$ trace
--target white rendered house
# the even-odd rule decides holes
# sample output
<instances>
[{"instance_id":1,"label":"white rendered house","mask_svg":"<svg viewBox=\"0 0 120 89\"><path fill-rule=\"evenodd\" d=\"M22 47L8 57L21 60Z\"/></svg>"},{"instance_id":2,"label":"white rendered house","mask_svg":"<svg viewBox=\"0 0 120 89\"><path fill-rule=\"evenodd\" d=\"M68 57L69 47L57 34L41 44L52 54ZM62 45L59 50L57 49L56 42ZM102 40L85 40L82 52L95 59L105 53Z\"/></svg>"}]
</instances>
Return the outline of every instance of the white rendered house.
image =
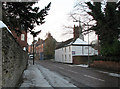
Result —
<instances>
[{"instance_id":1,"label":"white rendered house","mask_svg":"<svg viewBox=\"0 0 120 89\"><path fill-rule=\"evenodd\" d=\"M56 48L55 53L55 61L59 62L68 63L73 63L74 59L73 61L73 57L77 57L75 56L79 57L83 57L82 56L86 57L91 56L98 55L98 51L91 47L91 45L90 45L86 42L82 40L79 38L78 37L75 41L73 38L65 42L63 42Z\"/></svg>"}]
</instances>

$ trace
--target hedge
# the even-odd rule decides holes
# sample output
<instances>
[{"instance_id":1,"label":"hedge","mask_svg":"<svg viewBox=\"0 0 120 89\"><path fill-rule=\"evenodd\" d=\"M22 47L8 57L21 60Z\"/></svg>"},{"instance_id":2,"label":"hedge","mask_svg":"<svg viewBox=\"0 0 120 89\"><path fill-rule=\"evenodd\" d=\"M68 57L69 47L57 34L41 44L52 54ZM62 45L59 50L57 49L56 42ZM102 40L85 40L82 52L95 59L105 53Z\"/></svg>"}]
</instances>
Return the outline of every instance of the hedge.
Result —
<instances>
[{"instance_id":1,"label":"hedge","mask_svg":"<svg viewBox=\"0 0 120 89\"><path fill-rule=\"evenodd\" d=\"M95 56L95 58L94 56L92 60L95 61L111 61L120 62L120 57L111 57L99 56Z\"/></svg>"}]
</instances>

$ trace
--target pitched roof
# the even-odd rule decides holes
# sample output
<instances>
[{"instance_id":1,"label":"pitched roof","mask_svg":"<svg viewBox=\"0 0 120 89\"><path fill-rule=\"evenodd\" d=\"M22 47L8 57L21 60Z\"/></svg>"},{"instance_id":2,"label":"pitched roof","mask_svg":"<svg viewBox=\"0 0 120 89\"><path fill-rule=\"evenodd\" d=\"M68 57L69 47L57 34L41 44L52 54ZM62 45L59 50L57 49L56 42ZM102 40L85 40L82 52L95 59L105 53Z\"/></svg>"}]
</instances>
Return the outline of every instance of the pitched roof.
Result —
<instances>
[{"instance_id":1,"label":"pitched roof","mask_svg":"<svg viewBox=\"0 0 120 89\"><path fill-rule=\"evenodd\" d=\"M79 38L78 38L75 40L76 41L71 44L77 44L84 45L88 45L88 42L84 41Z\"/></svg>"},{"instance_id":2,"label":"pitched roof","mask_svg":"<svg viewBox=\"0 0 120 89\"><path fill-rule=\"evenodd\" d=\"M88 46L88 44L90 47L90 44L89 44L88 43L84 41L79 38L76 39L72 38L68 40L63 42L58 45L57 45L56 49L57 49L70 45L74 45L79 46L83 45Z\"/></svg>"},{"instance_id":3,"label":"pitched roof","mask_svg":"<svg viewBox=\"0 0 120 89\"><path fill-rule=\"evenodd\" d=\"M44 43L42 42L45 41L41 39L37 41L36 46L38 46Z\"/></svg>"},{"instance_id":4,"label":"pitched roof","mask_svg":"<svg viewBox=\"0 0 120 89\"><path fill-rule=\"evenodd\" d=\"M62 42L56 46L56 50L57 49L61 48L67 45L72 42L73 42L74 38L72 38L66 41Z\"/></svg>"}]
</instances>

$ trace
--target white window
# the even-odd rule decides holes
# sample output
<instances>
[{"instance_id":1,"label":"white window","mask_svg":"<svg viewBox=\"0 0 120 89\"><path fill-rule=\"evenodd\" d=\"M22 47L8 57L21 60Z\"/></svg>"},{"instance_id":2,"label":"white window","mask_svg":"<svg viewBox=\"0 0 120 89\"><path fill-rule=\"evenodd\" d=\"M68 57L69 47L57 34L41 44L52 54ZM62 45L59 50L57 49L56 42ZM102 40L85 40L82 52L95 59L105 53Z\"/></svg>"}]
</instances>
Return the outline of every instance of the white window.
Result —
<instances>
[{"instance_id":1,"label":"white window","mask_svg":"<svg viewBox=\"0 0 120 89\"><path fill-rule=\"evenodd\" d=\"M84 46L82 46L82 54L84 54Z\"/></svg>"},{"instance_id":2,"label":"white window","mask_svg":"<svg viewBox=\"0 0 120 89\"><path fill-rule=\"evenodd\" d=\"M88 46L86 46L85 49L88 49Z\"/></svg>"},{"instance_id":3,"label":"white window","mask_svg":"<svg viewBox=\"0 0 120 89\"><path fill-rule=\"evenodd\" d=\"M64 57L62 53L62 62L64 59Z\"/></svg>"},{"instance_id":4,"label":"white window","mask_svg":"<svg viewBox=\"0 0 120 89\"><path fill-rule=\"evenodd\" d=\"M71 47L69 47L69 52L71 52Z\"/></svg>"},{"instance_id":5,"label":"white window","mask_svg":"<svg viewBox=\"0 0 120 89\"><path fill-rule=\"evenodd\" d=\"M65 48L65 53L66 51L66 46Z\"/></svg>"},{"instance_id":6,"label":"white window","mask_svg":"<svg viewBox=\"0 0 120 89\"><path fill-rule=\"evenodd\" d=\"M21 34L21 40L24 41L25 41L25 34Z\"/></svg>"},{"instance_id":7,"label":"white window","mask_svg":"<svg viewBox=\"0 0 120 89\"><path fill-rule=\"evenodd\" d=\"M67 59L67 55L65 55L65 62Z\"/></svg>"},{"instance_id":8,"label":"white window","mask_svg":"<svg viewBox=\"0 0 120 89\"><path fill-rule=\"evenodd\" d=\"M71 54L69 54L69 60L71 60Z\"/></svg>"}]
</instances>

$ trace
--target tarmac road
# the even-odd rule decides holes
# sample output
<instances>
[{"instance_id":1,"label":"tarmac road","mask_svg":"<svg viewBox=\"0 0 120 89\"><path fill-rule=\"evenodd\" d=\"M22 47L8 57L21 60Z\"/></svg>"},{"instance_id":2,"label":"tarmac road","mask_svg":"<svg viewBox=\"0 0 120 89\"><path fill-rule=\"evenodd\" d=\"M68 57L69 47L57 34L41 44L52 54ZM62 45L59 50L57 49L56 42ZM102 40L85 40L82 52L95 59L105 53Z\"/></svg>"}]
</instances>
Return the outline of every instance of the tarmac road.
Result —
<instances>
[{"instance_id":1,"label":"tarmac road","mask_svg":"<svg viewBox=\"0 0 120 89\"><path fill-rule=\"evenodd\" d=\"M91 68L86 68L78 66L70 65L72 64L67 64L59 63L48 60L38 60L35 62L46 68L61 75L70 82L76 86L82 88L93 89L91 88L98 89L104 88L107 89L105 88L110 89L120 89L120 77L114 77L107 74L99 70Z\"/></svg>"}]
</instances>

